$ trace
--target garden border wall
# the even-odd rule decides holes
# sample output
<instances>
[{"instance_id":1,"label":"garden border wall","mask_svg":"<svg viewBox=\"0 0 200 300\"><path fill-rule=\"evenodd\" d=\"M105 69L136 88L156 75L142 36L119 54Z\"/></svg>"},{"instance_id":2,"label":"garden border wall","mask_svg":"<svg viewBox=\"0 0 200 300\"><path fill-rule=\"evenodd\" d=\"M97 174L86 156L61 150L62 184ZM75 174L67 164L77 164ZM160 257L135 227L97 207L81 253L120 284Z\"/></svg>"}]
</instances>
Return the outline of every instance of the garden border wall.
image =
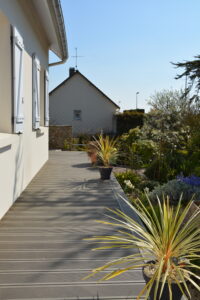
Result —
<instances>
[{"instance_id":1,"label":"garden border wall","mask_svg":"<svg viewBox=\"0 0 200 300\"><path fill-rule=\"evenodd\" d=\"M72 144L72 126L60 125L52 125L50 126L49 127L49 149L61 149L68 150L64 148L66 148Z\"/></svg>"}]
</instances>

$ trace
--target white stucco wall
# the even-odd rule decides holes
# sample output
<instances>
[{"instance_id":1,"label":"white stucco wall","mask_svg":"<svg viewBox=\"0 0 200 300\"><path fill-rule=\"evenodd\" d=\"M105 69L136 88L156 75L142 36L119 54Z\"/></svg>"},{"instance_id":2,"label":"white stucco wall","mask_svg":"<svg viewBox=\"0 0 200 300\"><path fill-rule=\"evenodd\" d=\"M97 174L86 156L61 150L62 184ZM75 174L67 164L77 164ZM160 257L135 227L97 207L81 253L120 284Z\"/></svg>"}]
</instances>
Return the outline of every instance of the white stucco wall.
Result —
<instances>
[{"instance_id":1,"label":"white stucco wall","mask_svg":"<svg viewBox=\"0 0 200 300\"><path fill-rule=\"evenodd\" d=\"M82 133L88 133L93 134L101 131L102 130L106 133L111 132L115 132L115 124L113 115L115 114L116 110L116 106L113 104L99 91L80 75L77 73L57 89L50 95L50 124L55 125L72 125L73 134L76 135ZM82 120L74 120L74 110L81 110Z\"/></svg>"},{"instance_id":2,"label":"white stucco wall","mask_svg":"<svg viewBox=\"0 0 200 300\"><path fill-rule=\"evenodd\" d=\"M43 127L44 121L44 110L41 111L41 121L40 134L32 129L32 54L36 53L41 63L41 76L44 77L44 69L48 69L48 45L41 42L41 37L38 36L33 24L29 22L28 16L19 1L4 0L0 0L0 35L1 39L0 52L0 90L4 90L0 95L0 219L3 216L21 193L48 159L48 127ZM11 58L10 29L10 25L15 25L23 37L25 49L24 54L24 110L24 134L12 134L12 81ZM44 81L41 77L41 86L40 90L41 96L41 107L44 107Z\"/></svg>"},{"instance_id":3,"label":"white stucco wall","mask_svg":"<svg viewBox=\"0 0 200 300\"><path fill-rule=\"evenodd\" d=\"M25 46L26 50L29 54L36 53L39 58L42 65L48 65L47 43L48 43L43 31L43 30L39 21L35 16L31 5L31 1L23 0L0 0L0 10L9 20L10 24L17 27L18 30L22 36L25 42Z\"/></svg>"}]
</instances>

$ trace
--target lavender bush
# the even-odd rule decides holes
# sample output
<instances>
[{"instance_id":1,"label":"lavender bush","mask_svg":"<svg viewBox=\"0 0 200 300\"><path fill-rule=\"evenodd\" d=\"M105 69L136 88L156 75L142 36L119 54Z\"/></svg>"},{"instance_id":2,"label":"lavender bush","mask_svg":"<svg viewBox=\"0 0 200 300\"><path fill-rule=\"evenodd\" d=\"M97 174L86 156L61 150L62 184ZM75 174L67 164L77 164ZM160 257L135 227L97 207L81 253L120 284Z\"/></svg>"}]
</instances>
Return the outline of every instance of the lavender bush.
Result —
<instances>
[{"instance_id":1,"label":"lavender bush","mask_svg":"<svg viewBox=\"0 0 200 300\"><path fill-rule=\"evenodd\" d=\"M197 186L197 187L199 186L200 188L200 177L192 175L187 177L179 176L177 177L178 181L179 179L180 181L192 186Z\"/></svg>"},{"instance_id":2,"label":"lavender bush","mask_svg":"<svg viewBox=\"0 0 200 300\"><path fill-rule=\"evenodd\" d=\"M182 193L183 202L188 202L192 198L192 196L195 201L200 201L200 177L191 176L189 177L180 177L176 179L168 181L166 184L160 185L153 190L150 194L149 196L152 201L156 200L157 196L161 199L165 196L169 196L170 199L173 204L177 203Z\"/></svg>"}]
</instances>

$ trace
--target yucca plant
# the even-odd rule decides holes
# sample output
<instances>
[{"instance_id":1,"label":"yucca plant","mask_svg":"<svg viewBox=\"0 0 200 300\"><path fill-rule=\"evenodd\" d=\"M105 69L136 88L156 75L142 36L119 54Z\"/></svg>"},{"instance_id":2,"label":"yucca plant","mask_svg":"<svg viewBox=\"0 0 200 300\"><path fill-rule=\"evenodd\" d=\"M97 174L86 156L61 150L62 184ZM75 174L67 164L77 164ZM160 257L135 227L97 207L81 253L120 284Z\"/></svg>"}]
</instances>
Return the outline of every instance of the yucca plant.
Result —
<instances>
[{"instance_id":1,"label":"yucca plant","mask_svg":"<svg viewBox=\"0 0 200 300\"><path fill-rule=\"evenodd\" d=\"M111 267L120 265L120 267L104 276L101 280L108 280L121 274L127 271L142 267L144 271L150 272L148 281L137 297L138 300L145 294L145 299L149 298L156 300L161 298L164 291L168 293L169 299L176 299L173 295L173 286L177 285L180 292L190 299L191 297L188 283L191 283L194 287L200 291L200 287L195 281L200 279L196 271L200 269L194 262L200 258L200 230L199 221L200 211L195 211L188 221L186 217L192 203L192 199L183 209L180 198L177 208L170 206L168 198L163 199L162 204L158 197L158 202L159 212L156 212L149 198L147 198L149 205L148 211L139 198L137 206L132 206L128 201L124 200L133 212L137 214L142 222L136 221L118 209L108 209L112 214L107 215L111 221L97 221L110 226L118 227L117 234L110 236L96 236L88 239L99 243L103 243L103 245L92 250L97 250L113 248L139 248L139 253L116 259L92 271L85 279Z\"/></svg>"},{"instance_id":2,"label":"yucca plant","mask_svg":"<svg viewBox=\"0 0 200 300\"><path fill-rule=\"evenodd\" d=\"M97 140L95 137L95 139L96 143L95 143L97 151L97 156L99 160L105 167L109 167L115 161L117 157L117 151L116 144L117 140L108 136L103 137L103 134L100 134Z\"/></svg>"}]
</instances>

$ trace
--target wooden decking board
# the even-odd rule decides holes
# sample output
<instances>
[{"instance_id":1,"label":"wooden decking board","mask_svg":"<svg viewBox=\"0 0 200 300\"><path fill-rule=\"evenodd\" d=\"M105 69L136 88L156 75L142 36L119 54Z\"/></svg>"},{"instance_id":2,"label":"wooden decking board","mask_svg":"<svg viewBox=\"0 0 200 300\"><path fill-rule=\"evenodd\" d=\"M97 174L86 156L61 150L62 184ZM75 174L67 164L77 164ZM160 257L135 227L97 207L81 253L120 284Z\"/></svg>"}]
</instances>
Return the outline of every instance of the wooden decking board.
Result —
<instances>
[{"instance_id":1,"label":"wooden decking board","mask_svg":"<svg viewBox=\"0 0 200 300\"><path fill-rule=\"evenodd\" d=\"M82 239L95 235L113 234L112 229L95 222L96 219L104 219L105 207L119 208L115 189L120 189L114 178L110 181L100 182L98 171L89 164L86 154L82 152L65 152L51 151L49 160L32 181L0 223L0 299L5 300L88 300L101 300L134 299L144 285L141 269L131 271L108 282L96 283L98 277L82 282L83 277L89 273L91 269L98 267L113 259L133 253L137 253L138 249L121 249L98 251L91 251L92 247L98 246Z\"/></svg>"}]
</instances>

